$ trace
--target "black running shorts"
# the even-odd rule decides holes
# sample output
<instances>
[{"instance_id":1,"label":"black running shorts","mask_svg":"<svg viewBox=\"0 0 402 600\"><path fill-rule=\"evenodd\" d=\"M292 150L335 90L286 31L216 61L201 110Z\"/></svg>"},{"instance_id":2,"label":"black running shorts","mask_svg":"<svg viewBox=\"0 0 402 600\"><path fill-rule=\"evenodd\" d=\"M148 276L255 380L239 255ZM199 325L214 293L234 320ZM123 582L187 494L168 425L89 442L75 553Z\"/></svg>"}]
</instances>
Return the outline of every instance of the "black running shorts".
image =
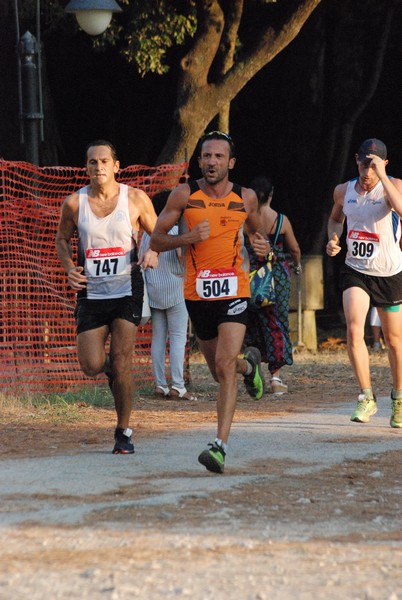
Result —
<instances>
[{"instance_id":1,"label":"black running shorts","mask_svg":"<svg viewBox=\"0 0 402 600\"><path fill-rule=\"evenodd\" d=\"M382 308L402 304L402 271L395 275L386 277L370 275L358 272L347 265L343 265L341 272L341 287L342 291L352 287L358 287L362 289L369 295L371 303L374 307L380 307Z\"/></svg>"},{"instance_id":2,"label":"black running shorts","mask_svg":"<svg viewBox=\"0 0 402 600\"><path fill-rule=\"evenodd\" d=\"M140 322L142 314L142 301L140 302L136 299L130 296L126 296L121 298L100 300L82 299L78 300L75 311L76 327L77 334L104 326L110 327L112 323L115 319L124 319L138 326Z\"/></svg>"},{"instance_id":3,"label":"black running shorts","mask_svg":"<svg viewBox=\"0 0 402 600\"><path fill-rule=\"evenodd\" d=\"M246 325L248 312L249 298L237 298L231 299L208 301L201 300L197 301L190 300L186 300L186 307L197 337L202 340L210 340L218 337L218 326L223 323L230 322L240 323Z\"/></svg>"}]
</instances>

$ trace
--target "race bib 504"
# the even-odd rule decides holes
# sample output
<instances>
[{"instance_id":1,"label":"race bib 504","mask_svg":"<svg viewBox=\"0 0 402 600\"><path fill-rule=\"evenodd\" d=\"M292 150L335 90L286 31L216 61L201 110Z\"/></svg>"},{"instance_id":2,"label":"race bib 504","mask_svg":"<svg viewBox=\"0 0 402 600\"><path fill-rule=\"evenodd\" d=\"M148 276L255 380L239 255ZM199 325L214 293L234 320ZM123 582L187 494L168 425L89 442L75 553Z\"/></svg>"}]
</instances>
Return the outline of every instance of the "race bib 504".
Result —
<instances>
[{"instance_id":1,"label":"race bib 504","mask_svg":"<svg viewBox=\"0 0 402 600\"><path fill-rule=\"evenodd\" d=\"M196 279L196 291L198 296L204 300L217 299L236 296L238 287L237 271L234 269L228 268L230 269L202 269L197 272Z\"/></svg>"}]
</instances>

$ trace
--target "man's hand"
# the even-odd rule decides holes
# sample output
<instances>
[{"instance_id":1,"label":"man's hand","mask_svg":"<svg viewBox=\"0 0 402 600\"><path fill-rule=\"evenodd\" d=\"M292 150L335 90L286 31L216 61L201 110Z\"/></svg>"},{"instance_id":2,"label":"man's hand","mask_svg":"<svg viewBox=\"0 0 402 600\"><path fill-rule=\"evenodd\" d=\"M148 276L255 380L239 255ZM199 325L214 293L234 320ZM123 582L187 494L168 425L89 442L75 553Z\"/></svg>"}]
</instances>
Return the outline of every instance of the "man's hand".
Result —
<instances>
[{"instance_id":1,"label":"man's hand","mask_svg":"<svg viewBox=\"0 0 402 600\"><path fill-rule=\"evenodd\" d=\"M386 170L387 161L373 154L368 154L366 159L371 159L370 166L376 173L381 180L387 177Z\"/></svg>"},{"instance_id":2,"label":"man's hand","mask_svg":"<svg viewBox=\"0 0 402 600\"><path fill-rule=\"evenodd\" d=\"M339 238L337 234L333 233L331 238L328 242L326 247L326 251L329 256L334 256L338 254L340 252L341 248L339 244Z\"/></svg>"},{"instance_id":3,"label":"man's hand","mask_svg":"<svg viewBox=\"0 0 402 600\"><path fill-rule=\"evenodd\" d=\"M195 243L207 240L210 236L210 227L209 222L206 218L205 220L199 223L190 231L188 235L191 243Z\"/></svg>"},{"instance_id":4,"label":"man's hand","mask_svg":"<svg viewBox=\"0 0 402 600\"><path fill-rule=\"evenodd\" d=\"M259 256L267 256L271 249L269 242L258 232L252 237L251 244L255 253Z\"/></svg>"},{"instance_id":5,"label":"man's hand","mask_svg":"<svg viewBox=\"0 0 402 600\"><path fill-rule=\"evenodd\" d=\"M140 259L138 263L140 265L144 268L142 269L151 268L156 268L158 265L158 255L159 253L154 251L150 249L148 249Z\"/></svg>"},{"instance_id":6,"label":"man's hand","mask_svg":"<svg viewBox=\"0 0 402 600\"><path fill-rule=\"evenodd\" d=\"M82 266L74 266L69 269L68 274L68 281L71 288L77 291L85 288L87 281L87 277L82 274L84 270Z\"/></svg>"}]
</instances>

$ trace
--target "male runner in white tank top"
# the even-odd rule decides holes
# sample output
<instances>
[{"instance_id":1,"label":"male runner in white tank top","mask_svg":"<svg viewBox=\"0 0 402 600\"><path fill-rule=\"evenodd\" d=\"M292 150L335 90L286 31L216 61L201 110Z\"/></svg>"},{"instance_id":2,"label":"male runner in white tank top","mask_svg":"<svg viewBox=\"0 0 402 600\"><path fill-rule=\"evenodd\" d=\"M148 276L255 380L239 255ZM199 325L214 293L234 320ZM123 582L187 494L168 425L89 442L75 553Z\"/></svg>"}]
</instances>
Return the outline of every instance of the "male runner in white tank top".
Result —
<instances>
[{"instance_id":1,"label":"male runner in white tank top","mask_svg":"<svg viewBox=\"0 0 402 600\"><path fill-rule=\"evenodd\" d=\"M75 313L77 325L77 346L80 365L85 374L93 377L105 371L114 398L117 417L113 454L132 454L134 450L129 425L132 403L132 377L131 373L132 351L141 317L143 297L143 282L140 266L154 268L158 265L157 253L149 249L138 262L137 243L140 224L148 234L152 233L157 217L150 199L143 191L117 182L115 176L120 166L113 144L104 140L98 140L87 145L86 166L90 181L89 185L68 196L62 205L59 225L56 237L56 245L58 256L68 276L69 285L77 292L77 305ZM70 242L76 231L78 235L78 251L77 266L73 261ZM105 342L111 333L109 355L105 351Z\"/></svg>"},{"instance_id":2,"label":"male runner in white tank top","mask_svg":"<svg viewBox=\"0 0 402 600\"><path fill-rule=\"evenodd\" d=\"M402 428L402 256L400 248L402 205L402 181L386 174L387 152L385 144L377 139L368 139L362 143L356 156L359 177L337 186L334 191L334 204L328 223L328 243L325 250L329 256L335 256L341 249L339 244L345 218L347 222L347 254L341 276L341 285L343 292L343 304L346 321L348 354L360 389L356 408L351 417L352 421L366 423L377 411L377 402L371 386L368 350L364 340L364 327L370 303L377 308L388 351L393 384L391 395L391 427Z\"/></svg>"}]
</instances>

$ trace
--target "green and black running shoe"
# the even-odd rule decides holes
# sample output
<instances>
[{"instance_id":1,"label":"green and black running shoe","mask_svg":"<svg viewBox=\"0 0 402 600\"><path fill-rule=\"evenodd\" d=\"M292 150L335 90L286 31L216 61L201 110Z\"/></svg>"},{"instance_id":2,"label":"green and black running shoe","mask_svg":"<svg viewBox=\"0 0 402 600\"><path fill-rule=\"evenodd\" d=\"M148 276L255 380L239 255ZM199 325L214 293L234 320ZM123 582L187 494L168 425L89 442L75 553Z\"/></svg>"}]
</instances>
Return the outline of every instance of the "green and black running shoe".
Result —
<instances>
[{"instance_id":1,"label":"green and black running shoe","mask_svg":"<svg viewBox=\"0 0 402 600\"><path fill-rule=\"evenodd\" d=\"M205 450L199 455L198 460L208 470L215 473L224 473L225 457L225 453L221 446L215 443L208 444L209 448Z\"/></svg>"},{"instance_id":2,"label":"green and black running shoe","mask_svg":"<svg viewBox=\"0 0 402 600\"><path fill-rule=\"evenodd\" d=\"M249 395L257 400L261 399L265 390L265 382L262 374L261 365L261 355L259 350L254 347L245 348L244 357L252 366L252 370L250 374L244 376L244 381L246 389Z\"/></svg>"}]
</instances>

